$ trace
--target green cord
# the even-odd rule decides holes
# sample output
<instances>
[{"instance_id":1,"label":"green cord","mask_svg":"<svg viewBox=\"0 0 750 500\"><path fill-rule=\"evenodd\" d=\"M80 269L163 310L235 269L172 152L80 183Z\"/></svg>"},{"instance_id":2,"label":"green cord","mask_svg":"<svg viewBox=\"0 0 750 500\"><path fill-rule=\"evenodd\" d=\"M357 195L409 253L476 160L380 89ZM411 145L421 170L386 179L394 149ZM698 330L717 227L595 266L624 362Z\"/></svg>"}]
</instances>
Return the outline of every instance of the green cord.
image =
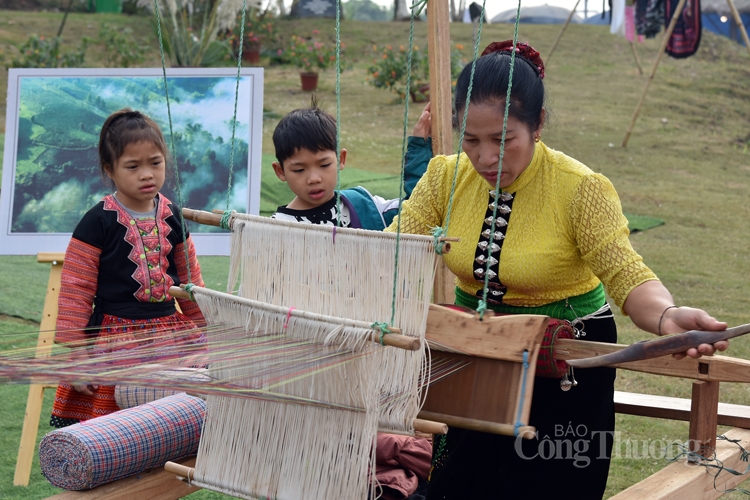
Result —
<instances>
[{"instance_id":1,"label":"green cord","mask_svg":"<svg viewBox=\"0 0 750 500\"><path fill-rule=\"evenodd\" d=\"M221 228L226 230L230 230L231 228L229 224L232 216L235 212L236 211L225 210L227 211L224 211L220 220L220 226Z\"/></svg>"},{"instance_id":2,"label":"green cord","mask_svg":"<svg viewBox=\"0 0 750 500\"><path fill-rule=\"evenodd\" d=\"M390 324L393 325L395 321L396 309L396 299L398 287L398 280L399 256L401 233L401 215L403 200L402 194L404 190L405 164L405 159L407 143L407 133L409 106L409 100L405 94L404 99L405 103L402 140L401 173L399 191L399 201L397 217L397 221L396 244L394 256L394 270ZM415 17L419 15L426 4L427 0L416 0L411 7L410 29L409 36L409 47L407 59L406 88L407 92L409 91L411 82L412 60Z\"/></svg>"},{"instance_id":3,"label":"green cord","mask_svg":"<svg viewBox=\"0 0 750 500\"><path fill-rule=\"evenodd\" d=\"M341 0L336 0L336 23L335 27L336 41L336 80L335 84L336 106L336 148L337 168L336 197L337 219L337 226L341 228L341 206L340 183L341 159L340 132L341 104L341 94L340 81L341 75L340 24Z\"/></svg>"},{"instance_id":4,"label":"green cord","mask_svg":"<svg viewBox=\"0 0 750 500\"><path fill-rule=\"evenodd\" d=\"M517 10L514 31L513 42L511 50L511 58L509 72L509 80L507 89L499 158L498 165L498 174L496 182L492 220L490 232L489 244L487 248L488 257L486 262L482 300L479 305L485 308L478 312L482 320L486 307L489 285L489 273L491 262L492 247L494 243L497 210L500 204L503 191L500 186L503 160L505 148L507 125L511 96L516 50L521 3L521 0L519 0Z\"/></svg>"},{"instance_id":5,"label":"green cord","mask_svg":"<svg viewBox=\"0 0 750 500\"><path fill-rule=\"evenodd\" d=\"M170 140L170 145L174 166L178 206L182 211L183 205L179 172L174 137L168 88L168 82L166 72L160 12L158 0L154 0L156 18L162 69L165 91L165 95L168 113ZM183 240L183 247L187 273L187 279L188 283L192 283L187 240L187 234L186 223L184 219L180 214L182 236Z\"/></svg>"},{"instance_id":6,"label":"green cord","mask_svg":"<svg viewBox=\"0 0 750 500\"><path fill-rule=\"evenodd\" d=\"M478 25L477 36L475 43L469 85L467 91L467 97L460 130L454 172L446 216L445 223L443 227L443 235L448 233L457 181L458 170L464 137L473 86L476 64L478 57L478 49L480 45L485 13L486 0L483 0L483 2Z\"/></svg>"},{"instance_id":7,"label":"green cord","mask_svg":"<svg viewBox=\"0 0 750 500\"><path fill-rule=\"evenodd\" d=\"M371 327L380 330L380 336L379 341L381 345L385 345L384 342L384 336L387 334L391 333L388 328L388 324L384 322L375 322L371 324Z\"/></svg>"},{"instance_id":8,"label":"green cord","mask_svg":"<svg viewBox=\"0 0 750 500\"><path fill-rule=\"evenodd\" d=\"M241 27L240 32L236 82L235 89L234 111L232 121L232 129L228 178L228 183L226 203L226 210L229 211L230 207L231 192L233 173L234 159L235 139L237 120L238 92L239 91L243 44L245 20L247 4L247 0L243 0L243 6L241 20Z\"/></svg>"}]
</instances>

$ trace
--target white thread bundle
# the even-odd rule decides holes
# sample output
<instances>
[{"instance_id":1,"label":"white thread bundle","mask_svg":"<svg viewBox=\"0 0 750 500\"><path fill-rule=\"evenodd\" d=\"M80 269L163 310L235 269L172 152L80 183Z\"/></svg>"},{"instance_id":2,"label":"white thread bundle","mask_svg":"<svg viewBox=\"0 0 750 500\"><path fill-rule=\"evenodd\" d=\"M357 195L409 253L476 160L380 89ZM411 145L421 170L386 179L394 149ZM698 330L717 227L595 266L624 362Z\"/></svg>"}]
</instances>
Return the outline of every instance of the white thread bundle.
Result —
<instances>
[{"instance_id":1,"label":"white thread bundle","mask_svg":"<svg viewBox=\"0 0 750 500\"><path fill-rule=\"evenodd\" d=\"M195 472L195 484L243 498L265 497L283 499L320 498L366 498L368 491L368 465L373 459L377 423L379 394L376 374L384 349L368 340L372 330L296 317L248 303L239 298L196 287L194 294L208 322L245 326L247 333L230 330L232 338L221 332L208 335L209 353L214 342L221 345L244 339L249 348L247 361L213 361L209 367L210 376L265 392L254 399L210 395ZM267 334L284 331L284 336ZM287 397L286 401L273 400L280 397Z\"/></svg>"},{"instance_id":2,"label":"white thread bundle","mask_svg":"<svg viewBox=\"0 0 750 500\"><path fill-rule=\"evenodd\" d=\"M396 243L396 234L343 228L316 225L285 222L247 215L237 214L233 222L230 285L240 277L240 296L288 308L292 307L321 314L370 322L387 322L391 319ZM434 280L436 258L431 237L401 234L396 292L394 326L400 328L403 335L420 338L424 346L424 331ZM378 373L382 405L379 428L396 432L413 432L412 422L419 410L418 384L420 375L425 368L423 347L421 351L413 352L395 349L386 356Z\"/></svg>"},{"instance_id":3,"label":"white thread bundle","mask_svg":"<svg viewBox=\"0 0 750 500\"><path fill-rule=\"evenodd\" d=\"M257 303L199 288L193 291L209 325L226 324L245 327L248 343L264 341L264 335L282 333L286 342L317 342L319 348L303 354L298 348L280 348L252 354L248 362L211 363L210 376L266 391L267 399L210 396L195 472L195 484L245 498L265 497L283 499L366 498L369 489L368 466L374 464L375 440L377 429L413 433L413 420L419 411L419 381L425 370L424 332L434 278L435 260L431 238L407 236L400 241L394 322L404 335L421 339L422 350L416 351L382 347L372 342L373 330L343 322L339 324L287 314L291 308L327 316L353 319L366 324L391 321L396 242L393 234L282 222L236 214L233 225L229 288L240 279L239 296ZM290 398L298 398L300 404L290 404ZM323 359L327 354L339 360Z\"/></svg>"}]
</instances>

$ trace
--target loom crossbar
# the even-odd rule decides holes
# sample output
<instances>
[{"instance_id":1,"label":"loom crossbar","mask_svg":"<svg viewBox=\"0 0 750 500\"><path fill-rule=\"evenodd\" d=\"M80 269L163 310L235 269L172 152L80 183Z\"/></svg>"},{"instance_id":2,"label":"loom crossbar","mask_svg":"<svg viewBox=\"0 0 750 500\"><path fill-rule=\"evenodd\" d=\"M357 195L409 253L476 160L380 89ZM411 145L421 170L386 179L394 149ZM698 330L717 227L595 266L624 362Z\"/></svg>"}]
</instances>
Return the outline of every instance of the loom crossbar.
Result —
<instances>
[{"instance_id":1,"label":"loom crossbar","mask_svg":"<svg viewBox=\"0 0 750 500\"><path fill-rule=\"evenodd\" d=\"M222 211L207 212L206 211L183 208L182 213L185 219L201 224L220 227L221 220L223 215ZM234 213L229 220L229 227L231 228L235 218L241 218L245 220L251 220L255 222L293 227L299 227L301 223L281 220L246 214ZM428 236L402 233L399 238L420 241L434 241L433 236ZM439 237L438 242L444 242L443 253L449 252L450 248L450 242L456 242L460 239L453 237ZM333 232L334 226L321 225L315 224L309 224L305 226L308 229L330 232ZM366 232L362 229L358 229L341 227L342 228L335 228L336 232L355 234ZM378 231L365 231L368 233L375 233L380 235L385 239L396 239L396 233L390 233Z\"/></svg>"},{"instance_id":2,"label":"loom crossbar","mask_svg":"<svg viewBox=\"0 0 750 500\"><path fill-rule=\"evenodd\" d=\"M369 323L349 319L323 315L297 309L286 308L232 295L226 294L202 287L195 287L196 290L200 290L206 294L228 298L238 303L261 308L272 311L306 319L314 319L323 322L327 322L333 325L344 325L374 330L371 338L372 342L380 342L380 330ZM420 339L406 336L400 334L401 330L397 328L388 326L388 333L382 336L383 345L414 351L420 350L421 345ZM190 293L180 287L172 286L169 293L174 297L192 300Z\"/></svg>"}]
</instances>

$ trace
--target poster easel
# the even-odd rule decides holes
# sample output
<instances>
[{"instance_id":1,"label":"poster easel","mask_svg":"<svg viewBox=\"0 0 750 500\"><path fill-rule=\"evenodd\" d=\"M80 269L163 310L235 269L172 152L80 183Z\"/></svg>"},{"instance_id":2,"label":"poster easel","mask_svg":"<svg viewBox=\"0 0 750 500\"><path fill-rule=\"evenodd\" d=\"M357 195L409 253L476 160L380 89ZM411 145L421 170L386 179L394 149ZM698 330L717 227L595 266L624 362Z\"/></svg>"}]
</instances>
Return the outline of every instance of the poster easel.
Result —
<instances>
[{"instance_id":1,"label":"poster easel","mask_svg":"<svg viewBox=\"0 0 750 500\"><path fill-rule=\"evenodd\" d=\"M14 486L28 486L30 477L38 430L44 396L44 390L48 388L56 388L56 385L36 384L30 384L29 392L14 476ZM55 253L40 252L36 255L38 263L49 263L51 267L45 298L37 346L36 357L48 357L53 343L58 310L58 299L61 280L61 274L64 257L64 253Z\"/></svg>"}]
</instances>

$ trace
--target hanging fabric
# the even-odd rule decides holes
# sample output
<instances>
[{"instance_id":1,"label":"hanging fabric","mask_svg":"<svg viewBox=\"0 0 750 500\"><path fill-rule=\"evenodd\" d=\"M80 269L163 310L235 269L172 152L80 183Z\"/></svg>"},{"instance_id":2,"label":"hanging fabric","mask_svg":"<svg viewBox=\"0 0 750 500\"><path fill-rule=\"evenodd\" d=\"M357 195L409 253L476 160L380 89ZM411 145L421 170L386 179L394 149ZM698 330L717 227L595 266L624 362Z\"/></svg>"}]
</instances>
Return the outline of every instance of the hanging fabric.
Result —
<instances>
[{"instance_id":1,"label":"hanging fabric","mask_svg":"<svg viewBox=\"0 0 750 500\"><path fill-rule=\"evenodd\" d=\"M700 42L702 25L701 22L701 11L700 0L687 0L683 12L679 16L673 32L669 40L666 50L667 54L675 58L685 58L691 56L698 50ZM679 0L665 0L665 25L668 25L679 3Z\"/></svg>"},{"instance_id":2,"label":"hanging fabric","mask_svg":"<svg viewBox=\"0 0 750 500\"><path fill-rule=\"evenodd\" d=\"M625 0L613 0L611 8L611 16L610 33L612 34L625 36L625 8L626 10Z\"/></svg>"},{"instance_id":3,"label":"hanging fabric","mask_svg":"<svg viewBox=\"0 0 750 500\"><path fill-rule=\"evenodd\" d=\"M647 38L653 38L661 31L661 27L664 19L664 0L637 0L636 7L636 16L635 21L637 35L643 35Z\"/></svg>"}]
</instances>

